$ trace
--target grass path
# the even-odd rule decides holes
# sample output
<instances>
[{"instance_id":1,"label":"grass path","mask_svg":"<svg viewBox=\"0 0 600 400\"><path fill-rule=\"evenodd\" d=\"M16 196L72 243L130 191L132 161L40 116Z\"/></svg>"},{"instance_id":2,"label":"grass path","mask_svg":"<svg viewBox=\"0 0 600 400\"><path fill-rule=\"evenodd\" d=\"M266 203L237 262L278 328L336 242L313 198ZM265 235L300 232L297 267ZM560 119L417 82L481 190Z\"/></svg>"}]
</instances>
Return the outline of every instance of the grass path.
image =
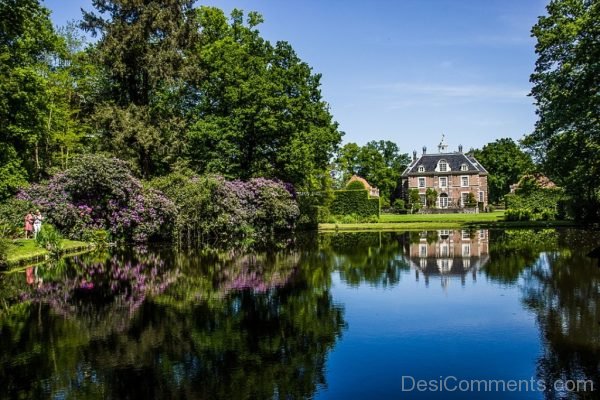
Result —
<instances>
[{"instance_id":1,"label":"grass path","mask_svg":"<svg viewBox=\"0 0 600 400\"><path fill-rule=\"evenodd\" d=\"M27 261L35 261L46 258L50 253L46 250L37 246L33 239L18 239L13 241L7 252L7 261L9 265L16 264ZM62 242L62 252L66 254L84 249L88 249L91 245L89 243L65 239Z\"/></svg>"}]
</instances>

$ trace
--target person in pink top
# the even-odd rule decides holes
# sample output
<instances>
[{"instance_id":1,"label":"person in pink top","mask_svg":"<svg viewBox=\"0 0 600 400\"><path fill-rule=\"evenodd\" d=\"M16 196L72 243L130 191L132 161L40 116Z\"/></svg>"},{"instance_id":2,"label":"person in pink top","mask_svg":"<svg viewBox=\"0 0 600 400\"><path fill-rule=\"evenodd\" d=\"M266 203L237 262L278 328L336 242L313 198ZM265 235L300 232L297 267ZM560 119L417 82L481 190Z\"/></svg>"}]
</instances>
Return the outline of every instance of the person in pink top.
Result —
<instances>
[{"instance_id":1,"label":"person in pink top","mask_svg":"<svg viewBox=\"0 0 600 400\"><path fill-rule=\"evenodd\" d=\"M31 212L27 212L29 213L25 216L25 237L27 240L30 236L33 237L33 229L34 217Z\"/></svg>"}]
</instances>

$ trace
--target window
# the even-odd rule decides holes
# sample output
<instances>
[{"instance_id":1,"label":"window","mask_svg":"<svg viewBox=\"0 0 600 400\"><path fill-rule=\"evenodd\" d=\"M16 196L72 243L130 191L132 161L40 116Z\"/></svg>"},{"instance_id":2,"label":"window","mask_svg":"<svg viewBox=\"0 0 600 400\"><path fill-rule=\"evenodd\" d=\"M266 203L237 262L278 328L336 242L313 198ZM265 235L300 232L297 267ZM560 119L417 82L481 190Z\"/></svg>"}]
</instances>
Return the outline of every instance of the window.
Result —
<instances>
[{"instance_id":1,"label":"window","mask_svg":"<svg viewBox=\"0 0 600 400\"><path fill-rule=\"evenodd\" d=\"M448 197L445 195L443 195L439 197L439 207L442 208L447 208L448 206Z\"/></svg>"},{"instance_id":2,"label":"window","mask_svg":"<svg viewBox=\"0 0 600 400\"><path fill-rule=\"evenodd\" d=\"M469 185L469 177L467 176L461 176L461 186L464 187L468 187Z\"/></svg>"},{"instance_id":3,"label":"window","mask_svg":"<svg viewBox=\"0 0 600 400\"><path fill-rule=\"evenodd\" d=\"M462 256L465 257L470 257L471 255L470 244L463 244L462 247Z\"/></svg>"},{"instance_id":4,"label":"window","mask_svg":"<svg viewBox=\"0 0 600 400\"><path fill-rule=\"evenodd\" d=\"M423 244L422 243L419 247L419 253L420 257L427 257L427 245Z\"/></svg>"},{"instance_id":5,"label":"window","mask_svg":"<svg viewBox=\"0 0 600 400\"><path fill-rule=\"evenodd\" d=\"M485 192L481 191L479 193L479 202L484 202L484 193Z\"/></svg>"},{"instance_id":6,"label":"window","mask_svg":"<svg viewBox=\"0 0 600 400\"><path fill-rule=\"evenodd\" d=\"M418 177L418 187L421 188L425 188L425 182L426 182L424 177L420 177L419 179Z\"/></svg>"},{"instance_id":7,"label":"window","mask_svg":"<svg viewBox=\"0 0 600 400\"><path fill-rule=\"evenodd\" d=\"M470 239L470 232L467 230L462 230L462 238L463 240L468 239Z\"/></svg>"},{"instance_id":8,"label":"window","mask_svg":"<svg viewBox=\"0 0 600 400\"><path fill-rule=\"evenodd\" d=\"M418 195L420 196L420 201L423 206L427 205L426 204L426 196L427 195L423 194Z\"/></svg>"},{"instance_id":9,"label":"window","mask_svg":"<svg viewBox=\"0 0 600 400\"><path fill-rule=\"evenodd\" d=\"M486 231L482 229L481 231L480 229L480 235L479 235L481 239L484 239L486 236Z\"/></svg>"},{"instance_id":10,"label":"window","mask_svg":"<svg viewBox=\"0 0 600 400\"><path fill-rule=\"evenodd\" d=\"M438 166L438 170L441 172L445 172L448 170L447 166L448 168L447 162L444 160L440 160Z\"/></svg>"},{"instance_id":11,"label":"window","mask_svg":"<svg viewBox=\"0 0 600 400\"><path fill-rule=\"evenodd\" d=\"M448 257L449 255L449 248L447 244L443 244L445 245L440 246L440 253L441 257Z\"/></svg>"},{"instance_id":12,"label":"window","mask_svg":"<svg viewBox=\"0 0 600 400\"><path fill-rule=\"evenodd\" d=\"M447 177L440 177L439 180L439 186L442 188L444 188L448 186L447 183Z\"/></svg>"},{"instance_id":13,"label":"window","mask_svg":"<svg viewBox=\"0 0 600 400\"><path fill-rule=\"evenodd\" d=\"M468 165L463 163L461 166L461 171L467 171L468 169Z\"/></svg>"},{"instance_id":14,"label":"window","mask_svg":"<svg viewBox=\"0 0 600 400\"><path fill-rule=\"evenodd\" d=\"M425 167L423 166L419 166L418 168L418 172L423 172L425 171Z\"/></svg>"}]
</instances>

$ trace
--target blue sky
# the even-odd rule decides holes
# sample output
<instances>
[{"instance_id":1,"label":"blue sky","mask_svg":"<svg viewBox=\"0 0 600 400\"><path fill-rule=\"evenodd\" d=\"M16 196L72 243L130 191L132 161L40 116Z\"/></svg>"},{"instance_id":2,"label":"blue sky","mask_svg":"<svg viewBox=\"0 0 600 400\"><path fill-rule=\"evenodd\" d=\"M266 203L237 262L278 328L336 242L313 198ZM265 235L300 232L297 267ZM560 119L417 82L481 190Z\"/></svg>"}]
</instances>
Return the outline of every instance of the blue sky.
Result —
<instances>
[{"instance_id":1,"label":"blue sky","mask_svg":"<svg viewBox=\"0 0 600 400\"><path fill-rule=\"evenodd\" d=\"M266 20L259 28L263 36L271 41L284 40L290 42L302 59L322 75L322 93L341 129L345 132L344 141L363 144L370 140L393 140L405 153L426 145L431 149L435 148L443 132L451 150L462 143L465 148L478 147L501 137L520 138L532 130L536 119L535 108L527 94L531 88L529 78L535 63L534 40L530 36L530 28L545 11L547 0L382 0L371 1L332 0L322 1L243 0L225 1L209 0L198 4L219 6L228 12L235 7L248 11L259 11ZM45 5L52 10L54 24L62 25L68 20L81 18L80 8L91 9L91 0L46 0Z\"/></svg>"}]
</instances>

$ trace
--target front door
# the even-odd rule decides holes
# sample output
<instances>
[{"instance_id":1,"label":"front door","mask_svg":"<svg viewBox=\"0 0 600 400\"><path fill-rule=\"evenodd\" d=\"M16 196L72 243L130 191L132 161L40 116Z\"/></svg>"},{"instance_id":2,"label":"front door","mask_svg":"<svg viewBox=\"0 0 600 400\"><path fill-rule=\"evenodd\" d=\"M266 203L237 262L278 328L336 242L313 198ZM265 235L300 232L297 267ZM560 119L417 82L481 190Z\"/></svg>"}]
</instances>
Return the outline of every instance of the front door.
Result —
<instances>
[{"instance_id":1,"label":"front door","mask_svg":"<svg viewBox=\"0 0 600 400\"><path fill-rule=\"evenodd\" d=\"M447 208L448 206L448 196L445 194L441 194L439 198L439 204L440 208Z\"/></svg>"}]
</instances>

